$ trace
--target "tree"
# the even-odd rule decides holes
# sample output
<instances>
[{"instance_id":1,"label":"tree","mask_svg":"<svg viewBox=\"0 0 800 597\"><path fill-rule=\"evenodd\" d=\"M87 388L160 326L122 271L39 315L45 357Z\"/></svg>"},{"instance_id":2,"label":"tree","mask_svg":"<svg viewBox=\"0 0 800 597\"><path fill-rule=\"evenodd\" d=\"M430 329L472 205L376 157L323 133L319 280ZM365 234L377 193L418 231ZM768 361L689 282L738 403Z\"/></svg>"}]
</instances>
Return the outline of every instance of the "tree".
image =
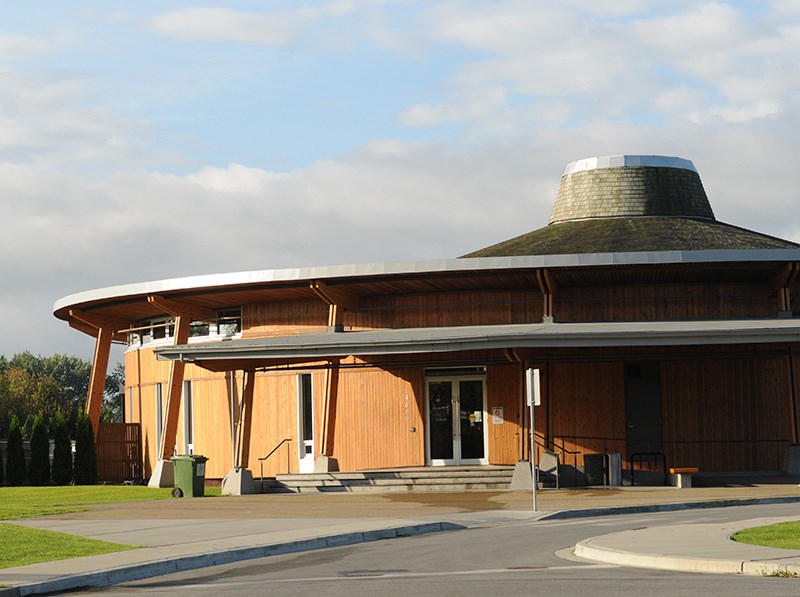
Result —
<instances>
[{"instance_id":1,"label":"tree","mask_svg":"<svg viewBox=\"0 0 800 597\"><path fill-rule=\"evenodd\" d=\"M74 466L74 481L76 485L94 485L97 481L97 471L96 452L94 436L94 432L89 415L83 410L79 410L76 426L76 446Z\"/></svg>"},{"instance_id":2,"label":"tree","mask_svg":"<svg viewBox=\"0 0 800 597\"><path fill-rule=\"evenodd\" d=\"M118 362L110 373L106 376L106 381L102 408L101 421L111 423L124 422L124 394L125 372L124 365Z\"/></svg>"},{"instance_id":3,"label":"tree","mask_svg":"<svg viewBox=\"0 0 800 597\"><path fill-rule=\"evenodd\" d=\"M9 427L7 442L6 477L7 484L15 486L24 485L26 478L26 467L22 435L21 429L16 414L11 419Z\"/></svg>"},{"instance_id":4,"label":"tree","mask_svg":"<svg viewBox=\"0 0 800 597\"><path fill-rule=\"evenodd\" d=\"M87 395L91 369L91 363L74 356L57 354L50 357L37 356L27 351L15 355L10 360L0 355L0 437L6 437L11 417L15 414L21 422L30 420L31 424L35 415L41 411L48 427L52 427L56 413L60 410L65 419L70 435L74 438L78 410L84 408ZM104 400L104 420L121 420L121 406L118 395L120 383L124 383L124 367L117 365L107 377Z\"/></svg>"},{"instance_id":5,"label":"tree","mask_svg":"<svg viewBox=\"0 0 800 597\"><path fill-rule=\"evenodd\" d=\"M52 480L55 485L67 485L71 483L73 479L72 448L68 429L63 415L60 410L56 414L53 432L54 446L52 468Z\"/></svg>"},{"instance_id":6,"label":"tree","mask_svg":"<svg viewBox=\"0 0 800 597\"><path fill-rule=\"evenodd\" d=\"M47 427L43 416L40 412L34 419L32 426L30 441L31 454L28 475L30 485L39 486L48 485L50 481L49 438Z\"/></svg>"}]
</instances>

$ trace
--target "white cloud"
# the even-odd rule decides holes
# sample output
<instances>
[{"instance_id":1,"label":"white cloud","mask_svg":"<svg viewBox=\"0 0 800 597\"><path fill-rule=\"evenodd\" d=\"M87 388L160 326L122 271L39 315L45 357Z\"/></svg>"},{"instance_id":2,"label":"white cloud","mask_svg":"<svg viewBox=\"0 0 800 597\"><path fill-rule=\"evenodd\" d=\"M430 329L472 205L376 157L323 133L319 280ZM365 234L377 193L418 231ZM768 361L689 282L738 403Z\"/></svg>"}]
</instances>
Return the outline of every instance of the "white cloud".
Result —
<instances>
[{"instance_id":1,"label":"white cloud","mask_svg":"<svg viewBox=\"0 0 800 597\"><path fill-rule=\"evenodd\" d=\"M600 118L619 119L645 114L664 119L689 118L698 123L708 118L739 122L785 114L797 100L793 90L800 84L800 74L794 66L794 58L800 50L799 27L786 19L774 19L768 14L756 17L742 13L736 5L719 2L676 4L656 14L642 12L658 3L628 2L612 11L591 10L580 0L570 3L508 1L486 5L456 1L442 3L427 12L432 39L482 51L484 55L462 64L442 100L414 106L402 113L402 122L419 126L458 121L490 133L504 128L485 127L486 120L511 118L519 122L519 129L532 131L562 113L561 125L573 126ZM507 102L485 113L472 109L472 98L498 86L508 90ZM537 108L546 97L551 109L536 118ZM613 18L628 15L631 20Z\"/></svg>"},{"instance_id":2,"label":"white cloud","mask_svg":"<svg viewBox=\"0 0 800 597\"><path fill-rule=\"evenodd\" d=\"M44 52L49 48L49 44L42 40L33 37L0 35L0 60L7 60L31 54Z\"/></svg>"},{"instance_id":3,"label":"white cloud","mask_svg":"<svg viewBox=\"0 0 800 597\"><path fill-rule=\"evenodd\" d=\"M731 106L713 106L704 111L691 113L689 117L691 121L700 124L719 119L726 122L735 123L745 123L755 120L766 118L778 118L783 112L781 106L775 102L769 102L765 101L751 105L735 107Z\"/></svg>"},{"instance_id":4,"label":"white cloud","mask_svg":"<svg viewBox=\"0 0 800 597\"><path fill-rule=\"evenodd\" d=\"M182 42L227 42L255 44L269 46L283 46L294 40L298 32L318 19L342 17L354 11L355 2L335 1L319 7L304 7L277 14L265 14L242 12L224 8L195 7L163 13L150 20L149 27L155 32Z\"/></svg>"},{"instance_id":5,"label":"white cloud","mask_svg":"<svg viewBox=\"0 0 800 597\"><path fill-rule=\"evenodd\" d=\"M498 86L478 89L468 98L463 98L456 104L419 104L409 107L398 116L401 123L412 126L427 126L450 122L479 118L496 112L504 107L508 95L505 89Z\"/></svg>"}]
</instances>

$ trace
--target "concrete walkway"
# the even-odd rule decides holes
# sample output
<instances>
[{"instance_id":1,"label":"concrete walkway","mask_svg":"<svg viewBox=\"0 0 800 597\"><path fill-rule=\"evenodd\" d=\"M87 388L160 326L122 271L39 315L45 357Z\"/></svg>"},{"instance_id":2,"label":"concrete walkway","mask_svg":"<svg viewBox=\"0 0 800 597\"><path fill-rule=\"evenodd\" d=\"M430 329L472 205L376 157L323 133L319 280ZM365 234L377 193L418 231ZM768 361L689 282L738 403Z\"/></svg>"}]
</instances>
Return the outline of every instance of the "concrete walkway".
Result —
<instances>
[{"instance_id":1,"label":"concrete walkway","mask_svg":"<svg viewBox=\"0 0 800 597\"><path fill-rule=\"evenodd\" d=\"M800 488L793 484L784 484L685 489L644 487L543 490L538 494L538 512L532 512L531 492L408 493L386 494L282 494L172 500L89 506L86 511L46 516L7 522L137 546L141 549L0 570L0 595L24 595L110 584L247 559L425 533L508 524L532 520L762 503L800 502ZM618 564L710 572L762 573L777 570L758 566L780 566L779 570L800 571L800 553L777 550L734 544L726 538L732 531L755 524L748 520L736 525L684 525L613 534L584 541L576 548L579 556Z\"/></svg>"},{"instance_id":2,"label":"concrete walkway","mask_svg":"<svg viewBox=\"0 0 800 597\"><path fill-rule=\"evenodd\" d=\"M796 518L764 518L744 520L726 524L696 524L674 525L626 531L588 539L577 544L574 551L577 556L607 563L628 566L689 572L754 575L759 576L785 575L800 576L800 550L777 549L744 544L730 540L731 535L741 529L800 519L800 512Z\"/></svg>"}]
</instances>

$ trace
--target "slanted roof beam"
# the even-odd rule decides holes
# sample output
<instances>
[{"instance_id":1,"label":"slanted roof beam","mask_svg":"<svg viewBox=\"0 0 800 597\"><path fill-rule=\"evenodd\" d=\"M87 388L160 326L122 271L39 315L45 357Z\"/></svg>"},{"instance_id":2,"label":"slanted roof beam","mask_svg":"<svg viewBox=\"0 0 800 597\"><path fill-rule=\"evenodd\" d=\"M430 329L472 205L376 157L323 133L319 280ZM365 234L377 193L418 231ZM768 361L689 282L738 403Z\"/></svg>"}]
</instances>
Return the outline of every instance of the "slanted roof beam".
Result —
<instances>
[{"instance_id":1,"label":"slanted roof beam","mask_svg":"<svg viewBox=\"0 0 800 597\"><path fill-rule=\"evenodd\" d=\"M161 295L150 295L146 298L148 302L168 314L177 317L182 315L191 318L196 321L204 321L208 322L215 321L217 316L216 312L212 309L183 300L179 299L167 298Z\"/></svg>"},{"instance_id":2,"label":"slanted roof beam","mask_svg":"<svg viewBox=\"0 0 800 597\"><path fill-rule=\"evenodd\" d=\"M342 331L343 327L343 316L345 310L352 310L356 308L360 300L360 296L337 287L331 287L323 281L313 280L308 283L312 291L329 306L328 327L336 331Z\"/></svg>"},{"instance_id":3,"label":"slanted roof beam","mask_svg":"<svg viewBox=\"0 0 800 597\"><path fill-rule=\"evenodd\" d=\"M111 330L112 334L112 340L120 342L126 342L126 337L124 331L130 326L130 322L124 319L120 318L90 313L77 309L69 309L69 325L75 329L97 338L101 329Z\"/></svg>"},{"instance_id":4,"label":"slanted roof beam","mask_svg":"<svg viewBox=\"0 0 800 597\"><path fill-rule=\"evenodd\" d=\"M352 310L356 308L360 301L360 297L356 294L338 287L332 286L322 281L316 280L311 280L310 285L311 289L324 301L329 305L336 304L341 306L348 310Z\"/></svg>"}]
</instances>

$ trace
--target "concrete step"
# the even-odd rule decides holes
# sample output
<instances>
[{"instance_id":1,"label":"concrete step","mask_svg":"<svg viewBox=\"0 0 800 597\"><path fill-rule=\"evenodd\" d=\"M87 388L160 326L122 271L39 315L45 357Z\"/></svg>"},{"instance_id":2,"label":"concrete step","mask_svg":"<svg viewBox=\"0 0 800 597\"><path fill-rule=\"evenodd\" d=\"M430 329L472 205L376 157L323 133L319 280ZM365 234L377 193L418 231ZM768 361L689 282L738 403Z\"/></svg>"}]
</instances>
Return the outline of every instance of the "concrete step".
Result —
<instances>
[{"instance_id":1,"label":"concrete step","mask_svg":"<svg viewBox=\"0 0 800 597\"><path fill-rule=\"evenodd\" d=\"M279 475L273 479L264 479L264 492L429 492L500 491L509 489L514 467L431 467L406 469L348 472L336 472L299 475Z\"/></svg>"}]
</instances>

